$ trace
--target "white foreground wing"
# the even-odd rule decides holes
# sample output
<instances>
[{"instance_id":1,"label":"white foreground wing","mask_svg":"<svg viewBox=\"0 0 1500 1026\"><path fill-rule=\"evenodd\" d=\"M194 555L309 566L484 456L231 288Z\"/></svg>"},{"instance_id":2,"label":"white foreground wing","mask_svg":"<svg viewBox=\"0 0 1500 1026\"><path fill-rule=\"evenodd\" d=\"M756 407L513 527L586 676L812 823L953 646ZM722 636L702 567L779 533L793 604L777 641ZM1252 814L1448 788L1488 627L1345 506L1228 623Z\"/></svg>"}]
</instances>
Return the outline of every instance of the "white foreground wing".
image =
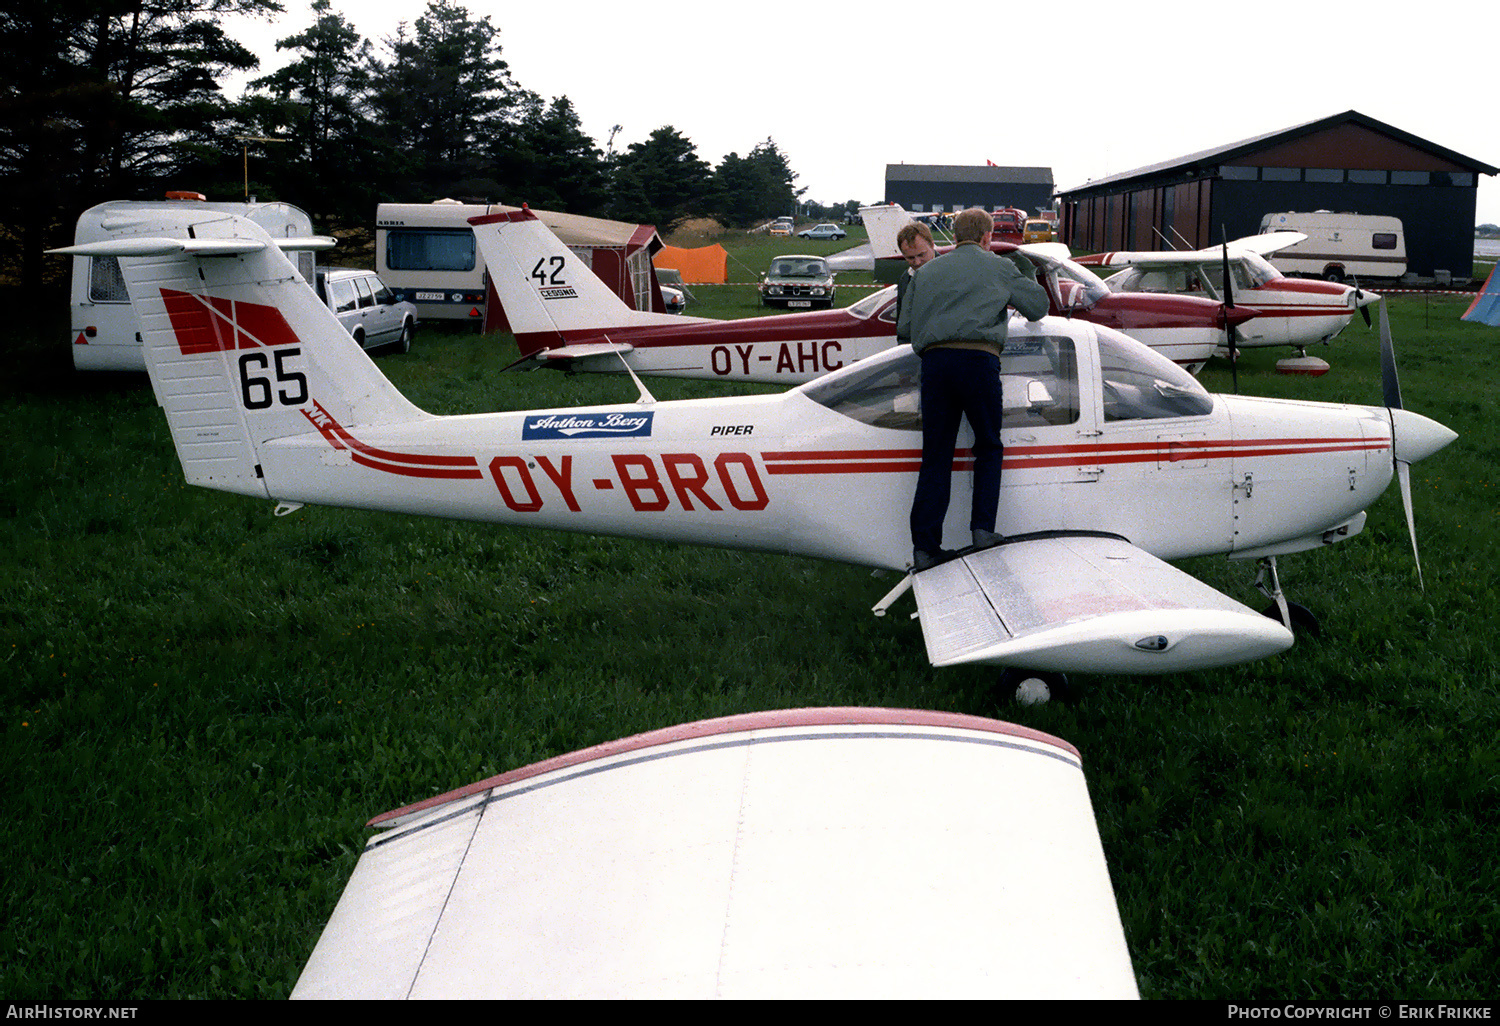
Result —
<instances>
[{"instance_id":1,"label":"white foreground wing","mask_svg":"<svg viewBox=\"0 0 1500 1026\"><path fill-rule=\"evenodd\" d=\"M1066 742L1024 727L972 716L888 709L806 709L744 715L668 728L549 760L380 817L381 834L369 843L291 995L295 998L964 998L1136 998L1138 993L1078 752Z\"/></svg>"},{"instance_id":2,"label":"white foreground wing","mask_svg":"<svg viewBox=\"0 0 1500 1026\"><path fill-rule=\"evenodd\" d=\"M915 575L913 585L930 661L936 666L989 663L1066 672L1165 673L1245 662L1286 650L1294 635L1278 621L1260 614L1124 540L1115 537L1070 535L1012 542L963 557Z\"/></svg>"}]
</instances>

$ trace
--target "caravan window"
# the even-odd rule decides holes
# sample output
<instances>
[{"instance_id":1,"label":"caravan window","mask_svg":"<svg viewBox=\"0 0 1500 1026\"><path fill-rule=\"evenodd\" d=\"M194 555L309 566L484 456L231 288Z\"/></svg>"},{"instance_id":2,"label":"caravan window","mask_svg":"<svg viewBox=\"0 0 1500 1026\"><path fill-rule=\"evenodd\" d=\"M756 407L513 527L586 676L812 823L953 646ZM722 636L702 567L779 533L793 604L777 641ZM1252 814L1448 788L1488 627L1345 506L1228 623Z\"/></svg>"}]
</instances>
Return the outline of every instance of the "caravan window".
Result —
<instances>
[{"instance_id":1,"label":"caravan window","mask_svg":"<svg viewBox=\"0 0 1500 1026\"><path fill-rule=\"evenodd\" d=\"M1397 247L1397 236L1393 233L1374 233L1372 240L1372 248L1378 250L1395 250Z\"/></svg>"},{"instance_id":2,"label":"caravan window","mask_svg":"<svg viewBox=\"0 0 1500 1026\"><path fill-rule=\"evenodd\" d=\"M460 230L424 229L391 230L387 233L385 261L387 267L396 270L423 271L473 271L476 266L476 245L472 229L465 228Z\"/></svg>"},{"instance_id":3,"label":"caravan window","mask_svg":"<svg viewBox=\"0 0 1500 1026\"><path fill-rule=\"evenodd\" d=\"M117 257L112 256L91 258L89 296L91 303L129 303L130 301Z\"/></svg>"}]
</instances>

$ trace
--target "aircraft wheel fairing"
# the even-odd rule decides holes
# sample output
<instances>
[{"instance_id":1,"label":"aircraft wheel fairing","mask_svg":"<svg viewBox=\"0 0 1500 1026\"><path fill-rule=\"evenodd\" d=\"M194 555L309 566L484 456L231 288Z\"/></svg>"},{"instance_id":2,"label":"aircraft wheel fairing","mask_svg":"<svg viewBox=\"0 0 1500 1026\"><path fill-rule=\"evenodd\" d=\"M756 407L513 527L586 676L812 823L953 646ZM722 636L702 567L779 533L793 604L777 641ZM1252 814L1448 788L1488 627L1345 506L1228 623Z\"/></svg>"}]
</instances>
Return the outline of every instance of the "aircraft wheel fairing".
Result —
<instances>
[{"instance_id":1,"label":"aircraft wheel fairing","mask_svg":"<svg viewBox=\"0 0 1500 1026\"><path fill-rule=\"evenodd\" d=\"M1287 601L1287 608L1291 622L1283 624L1296 634L1304 634L1311 637L1318 637L1322 632L1319 620L1309 608L1298 603ZM1270 619L1282 621L1278 606L1274 602L1264 610L1263 614Z\"/></svg>"}]
</instances>

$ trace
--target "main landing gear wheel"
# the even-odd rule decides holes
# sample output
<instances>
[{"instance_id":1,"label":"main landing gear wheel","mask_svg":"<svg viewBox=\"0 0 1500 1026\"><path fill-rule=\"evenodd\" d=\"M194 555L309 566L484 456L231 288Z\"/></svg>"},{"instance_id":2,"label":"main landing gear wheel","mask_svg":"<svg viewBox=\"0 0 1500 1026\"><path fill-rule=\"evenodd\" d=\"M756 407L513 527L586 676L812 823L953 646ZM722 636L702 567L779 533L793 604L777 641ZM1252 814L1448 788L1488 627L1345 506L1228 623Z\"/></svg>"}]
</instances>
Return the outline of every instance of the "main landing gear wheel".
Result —
<instances>
[{"instance_id":1,"label":"main landing gear wheel","mask_svg":"<svg viewBox=\"0 0 1500 1026\"><path fill-rule=\"evenodd\" d=\"M1064 702L1070 701L1076 696L1064 673L1049 671L1037 671L1013 668L1005 668L1001 673L998 687L1003 700L1024 705L1038 705L1053 700Z\"/></svg>"},{"instance_id":2,"label":"main landing gear wheel","mask_svg":"<svg viewBox=\"0 0 1500 1026\"><path fill-rule=\"evenodd\" d=\"M1295 634L1304 634L1310 637L1318 637L1322 631L1316 616L1306 607L1286 599L1280 585L1275 556L1260 558L1255 587L1264 595L1274 601L1263 611L1263 615L1278 620Z\"/></svg>"}]
</instances>

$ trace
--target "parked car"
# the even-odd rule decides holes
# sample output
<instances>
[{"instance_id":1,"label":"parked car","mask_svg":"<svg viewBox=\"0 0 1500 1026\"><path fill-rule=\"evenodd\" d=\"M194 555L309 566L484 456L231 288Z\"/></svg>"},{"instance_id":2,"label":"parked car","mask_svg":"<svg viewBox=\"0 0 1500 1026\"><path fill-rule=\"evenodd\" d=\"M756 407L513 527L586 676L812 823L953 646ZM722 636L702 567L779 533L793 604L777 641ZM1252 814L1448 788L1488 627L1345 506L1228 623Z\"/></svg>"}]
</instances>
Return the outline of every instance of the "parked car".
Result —
<instances>
[{"instance_id":1,"label":"parked car","mask_svg":"<svg viewBox=\"0 0 1500 1026\"><path fill-rule=\"evenodd\" d=\"M809 255L783 255L773 259L766 274L758 287L762 305L792 308L806 308L814 306L832 307L835 295L834 274L825 258Z\"/></svg>"},{"instance_id":2,"label":"parked car","mask_svg":"<svg viewBox=\"0 0 1500 1026\"><path fill-rule=\"evenodd\" d=\"M1044 243L1054 241L1053 228L1053 222L1045 219L1034 218L1026 220L1023 231L1023 243Z\"/></svg>"},{"instance_id":3,"label":"parked car","mask_svg":"<svg viewBox=\"0 0 1500 1026\"><path fill-rule=\"evenodd\" d=\"M820 223L809 229L804 230L798 233L799 237L806 239L836 239L841 240L847 237L847 233L843 228L833 223Z\"/></svg>"},{"instance_id":4,"label":"parked car","mask_svg":"<svg viewBox=\"0 0 1500 1026\"><path fill-rule=\"evenodd\" d=\"M338 268L318 268L315 273L315 289L319 297L327 304L356 342L366 349L374 349L390 345L400 352L409 352L417 319L417 309L412 303L401 300L372 271Z\"/></svg>"},{"instance_id":5,"label":"parked car","mask_svg":"<svg viewBox=\"0 0 1500 1026\"><path fill-rule=\"evenodd\" d=\"M673 286L663 284L659 286L662 296L666 313L679 314L684 312L687 300L683 290Z\"/></svg>"},{"instance_id":6,"label":"parked car","mask_svg":"<svg viewBox=\"0 0 1500 1026\"><path fill-rule=\"evenodd\" d=\"M792 233L792 225L783 221L778 221L771 224L768 230L768 234L772 236L785 236L790 237Z\"/></svg>"}]
</instances>

